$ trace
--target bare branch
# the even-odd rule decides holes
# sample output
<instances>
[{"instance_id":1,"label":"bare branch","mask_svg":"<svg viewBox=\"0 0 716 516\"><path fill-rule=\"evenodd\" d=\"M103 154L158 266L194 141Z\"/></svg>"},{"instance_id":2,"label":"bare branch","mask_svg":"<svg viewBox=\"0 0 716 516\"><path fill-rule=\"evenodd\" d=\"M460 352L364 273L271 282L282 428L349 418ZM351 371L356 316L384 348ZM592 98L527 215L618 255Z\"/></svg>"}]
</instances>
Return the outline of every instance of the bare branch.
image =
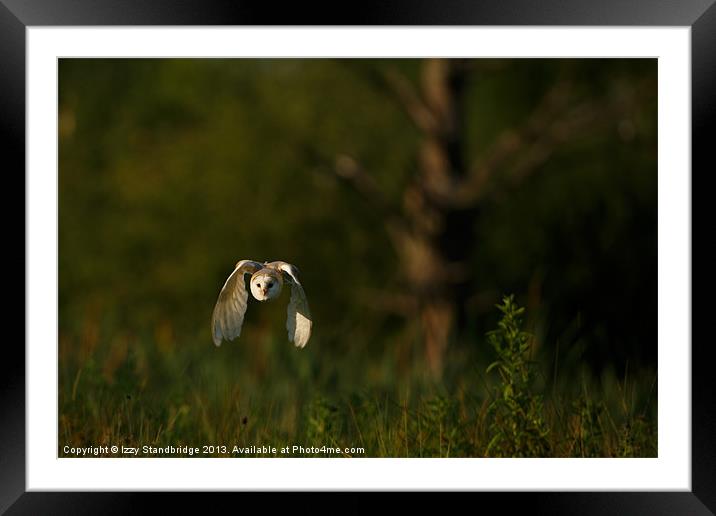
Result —
<instances>
[{"instance_id":1,"label":"bare branch","mask_svg":"<svg viewBox=\"0 0 716 516\"><path fill-rule=\"evenodd\" d=\"M432 131L436 125L435 117L410 80L394 68L383 67L378 70L372 67L354 66L345 62L349 60L337 60L347 66L349 70L368 82L376 89L385 94L399 106L418 129L425 131Z\"/></svg>"},{"instance_id":2,"label":"bare branch","mask_svg":"<svg viewBox=\"0 0 716 516\"><path fill-rule=\"evenodd\" d=\"M340 154L332 158L320 149L313 143L294 138L293 142L294 146L303 156L305 160L316 165L318 171L338 179L349 186L374 208L383 219L388 236L395 249L399 250L402 243L410 233L410 228L405 216L396 205L387 199L376 182L354 158L344 154Z\"/></svg>"},{"instance_id":3,"label":"bare branch","mask_svg":"<svg viewBox=\"0 0 716 516\"><path fill-rule=\"evenodd\" d=\"M337 155L334 170L336 176L348 184L376 209L383 218L388 237L396 250L399 253L410 233L410 227L403 213L394 205L387 200L374 180L355 159L346 155Z\"/></svg>"},{"instance_id":4,"label":"bare branch","mask_svg":"<svg viewBox=\"0 0 716 516\"><path fill-rule=\"evenodd\" d=\"M472 169L467 179L458 189L454 200L455 204L462 206L468 206L478 201L486 194L489 180L495 171L501 167L535 138L544 133L548 126L553 123L554 119L569 101L571 84L565 81L559 81L545 94L537 107L527 119L520 129L506 129L498 138L487 156Z\"/></svg>"},{"instance_id":5,"label":"bare branch","mask_svg":"<svg viewBox=\"0 0 716 516\"><path fill-rule=\"evenodd\" d=\"M508 181L510 185L515 186L522 182L534 171L548 159L559 146L587 128L594 129L601 122L606 121L608 117L603 115L610 112L609 108L603 111L600 116L599 106L592 102L586 102L569 111L563 118L553 122L547 130L532 141L525 152L510 170Z\"/></svg>"},{"instance_id":6,"label":"bare branch","mask_svg":"<svg viewBox=\"0 0 716 516\"><path fill-rule=\"evenodd\" d=\"M473 205L489 195L498 194L503 187L511 188L520 184L551 157L561 145L586 131L599 129L627 110L626 104L605 99L600 101L588 100L573 106L569 93L569 84L563 82L557 84L546 96L520 129L505 131L498 139L488 156L474 168L468 180L460 186L454 200L455 206L466 207ZM496 182L491 178L499 168L505 171L502 181Z\"/></svg>"},{"instance_id":7,"label":"bare branch","mask_svg":"<svg viewBox=\"0 0 716 516\"><path fill-rule=\"evenodd\" d=\"M434 131L437 125L434 114L416 91L413 86L405 76L393 69L383 69L381 73L383 81L398 101L401 106L416 126L418 128L425 132L430 132Z\"/></svg>"},{"instance_id":8,"label":"bare branch","mask_svg":"<svg viewBox=\"0 0 716 516\"><path fill-rule=\"evenodd\" d=\"M393 217L397 216L395 208L386 199L375 181L354 158L344 154L341 154L336 157L333 169L335 175L349 185L356 191L362 195L364 199L372 205L380 210L382 214Z\"/></svg>"}]
</instances>

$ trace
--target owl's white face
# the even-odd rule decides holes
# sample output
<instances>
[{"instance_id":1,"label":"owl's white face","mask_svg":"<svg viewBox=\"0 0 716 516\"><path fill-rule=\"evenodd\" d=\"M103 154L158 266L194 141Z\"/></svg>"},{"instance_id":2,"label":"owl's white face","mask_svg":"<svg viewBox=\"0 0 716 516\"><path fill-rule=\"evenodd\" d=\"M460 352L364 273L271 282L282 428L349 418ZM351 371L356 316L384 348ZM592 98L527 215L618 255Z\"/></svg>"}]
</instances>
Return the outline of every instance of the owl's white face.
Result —
<instances>
[{"instance_id":1,"label":"owl's white face","mask_svg":"<svg viewBox=\"0 0 716 516\"><path fill-rule=\"evenodd\" d=\"M269 274L260 273L260 271L253 275L250 281L250 290L255 299L261 301L265 301L273 299L279 296L282 286L282 282L280 278Z\"/></svg>"}]
</instances>

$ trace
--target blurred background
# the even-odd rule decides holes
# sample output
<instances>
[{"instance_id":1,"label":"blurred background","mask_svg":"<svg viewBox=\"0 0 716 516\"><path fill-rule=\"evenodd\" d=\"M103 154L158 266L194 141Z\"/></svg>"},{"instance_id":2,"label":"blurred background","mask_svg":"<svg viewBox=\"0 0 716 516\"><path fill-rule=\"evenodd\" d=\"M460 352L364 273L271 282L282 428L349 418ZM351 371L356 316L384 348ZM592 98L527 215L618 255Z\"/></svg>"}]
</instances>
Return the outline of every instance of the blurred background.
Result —
<instances>
[{"instance_id":1,"label":"blurred background","mask_svg":"<svg viewBox=\"0 0 716 516\"><path fill-rule=\"evenodd\" d=\"M455 455L484 456L489 429L486 409L492 380L484 370L496 358L484 335L496 327L500 315L494 306L508 293L525 309L524 328L532 335L530 357L540 368L532 388L547 400L548 419L554 423L552 455L647 455L656 453L657 279L657 61L644 59L312 60L290 59L60 59L59 68L59 258L60 444L98 444L109 439L130 443L184 443L280 441L364 442L369 456L444 455L447 438ZM275 303L249 302L241 338L217 348L211 342L210 315L222 284L240 259L282 260L298 265L314 318L314 334L304 351L287 343L285 324L286 293ZM419 423L426 412L456 428L453 438L409 428L407 415ZM599 428L592 449L583 440L586 419ZM638 419L646 430L638 450L631 433Z\"/></svg>"}]
</instances>

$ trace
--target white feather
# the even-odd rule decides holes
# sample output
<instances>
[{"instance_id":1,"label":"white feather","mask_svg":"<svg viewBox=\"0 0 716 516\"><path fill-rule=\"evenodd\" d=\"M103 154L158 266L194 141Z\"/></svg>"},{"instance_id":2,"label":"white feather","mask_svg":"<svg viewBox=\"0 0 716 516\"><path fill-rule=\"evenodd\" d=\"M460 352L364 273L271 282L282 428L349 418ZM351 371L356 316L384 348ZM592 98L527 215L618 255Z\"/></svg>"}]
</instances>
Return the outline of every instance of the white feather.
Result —
<instances>
[{"instance_id":1,"label":"white feather","mask_svg":"<svg viewBox=\"0 0 716 516\"><path fill-rule=\"evenodd\" d=\"M226 281L220 293L212 315L212 337L215 345L219 346L223 339L232 340L240 336L245 313L247 306L248 293L245 286L244 274L255 272L263 266L259 263L249 260L241 260Z\"/></svg>"},{"instance_id":2,"label":"white feather","mask_svg":"<svg viewBox=\"0 0 716 516\"><path fill-rule=\"evenodd\" d=\"M305 347L311 335L312 327L312 320L305 292L297 277L297 269L290 264L284 262L280 262L279 268L286 273L291 284L291 297L287 309L287 328L289 341L294 343L295 346L301 348Z\"/></svg>"}]
</instances>

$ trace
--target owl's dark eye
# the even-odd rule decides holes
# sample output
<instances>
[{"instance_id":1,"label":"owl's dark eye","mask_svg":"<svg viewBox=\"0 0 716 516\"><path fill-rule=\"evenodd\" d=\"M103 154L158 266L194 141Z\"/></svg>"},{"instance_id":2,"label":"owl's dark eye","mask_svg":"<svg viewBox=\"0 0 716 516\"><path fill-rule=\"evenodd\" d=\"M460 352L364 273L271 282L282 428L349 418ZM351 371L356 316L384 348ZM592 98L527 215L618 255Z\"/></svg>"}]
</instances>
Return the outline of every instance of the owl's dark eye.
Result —
<instances>
[{"instance_id":1,"label":"owl's dark eye","mask_svg":"<svg viewBox=\"0 0 716 516\"><path fill-rule=\"evenodd\" d=\"M272 287L273 283L274 282L268 282L267 285L268 288Z\"/></svg>"},{"instance_id":2,"label":"owl's dark eye","mask_svg":"<svg viewBox=\"0 0 716 516\"><path fill-rule=\"evenodd\" d=\"M260 289L261 288L261 284L259 283L257 283L257 285Z\"/></svg>"}]
</instances>

